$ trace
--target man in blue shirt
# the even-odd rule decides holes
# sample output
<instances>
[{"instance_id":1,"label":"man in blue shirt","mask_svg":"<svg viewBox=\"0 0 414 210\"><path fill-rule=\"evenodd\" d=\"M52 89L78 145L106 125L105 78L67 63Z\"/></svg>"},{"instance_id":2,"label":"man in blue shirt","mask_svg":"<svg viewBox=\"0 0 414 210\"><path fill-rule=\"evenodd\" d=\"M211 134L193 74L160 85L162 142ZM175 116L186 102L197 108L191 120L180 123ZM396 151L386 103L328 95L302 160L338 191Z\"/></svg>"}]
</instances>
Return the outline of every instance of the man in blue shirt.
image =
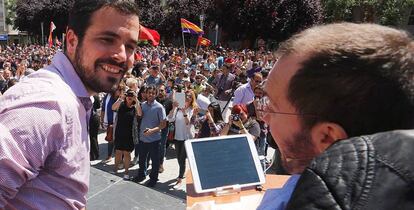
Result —
<instances>
[{"instance_id":1,"label":"man in blue shirt","mask_svg":"<svg viewBox=\"0 0 414 210\"><path fill-rule=\"evenodd\" d=\"M150 74L146 79L146 84L149 85L153 85L158 86L162 84L166 81L166 79L162 73L161 73L158 65L155 65L150 68Z\"/></svg>"},{"instance_id":2,"label":"man in blue shirt","mask_svg":"<svg viewBox=\"0 0 414 210\"><path fill-rule=\"evenodd\" d=\"M158 180L158 176L160 163L160 150L161 130L166 127L166 114L163 105L156 101L155 98L157 94L157 90L155 85L149 85L146 90L147 97L147 101L143 102L141 106L142 112L142 118L140 128L140 135L139 158L139 165L138 176L134 178L134 182L141 182L145 180L147 173L147 158L149 154L152 164L152 168L149 181L146 186L153 187L155 186Z\"/></svg>"}]
</instances>

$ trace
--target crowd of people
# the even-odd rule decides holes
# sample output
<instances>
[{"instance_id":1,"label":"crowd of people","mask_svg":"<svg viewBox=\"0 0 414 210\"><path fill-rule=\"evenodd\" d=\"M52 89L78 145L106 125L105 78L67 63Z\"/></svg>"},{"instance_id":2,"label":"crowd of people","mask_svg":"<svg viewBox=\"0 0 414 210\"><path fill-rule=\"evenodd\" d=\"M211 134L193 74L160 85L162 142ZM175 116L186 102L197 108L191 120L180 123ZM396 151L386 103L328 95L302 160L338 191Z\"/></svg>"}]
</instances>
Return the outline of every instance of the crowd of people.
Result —
<instances>
[{"instance_id":1,"label":"crowd of people","mask_svg":"<svg viewBox=\"0 0 414 210\"><path fill-rule=\"evenodd\" d=\"M266 138L268 134L268 130L259 111L266 98L264 94L263 83L276 60L272 52L261 50L233 50L220 47L212 49L201 49L197 51L191 48L185 51L181 48L164 46L160 47L144 46L137 49L134 66L127 72L119 85L108 93L102 93L95 97L90 122L89 136L91 145L90 156L91 160L99 159L98 129L111 130L110 135L113 135L108 142L108 150L103 162L109 162L115 156L114 173L118 173L118 167L122 164L125 170L124 179L130 179L129 168L130 164L138 164L141 158L140 168L145 169L151 158L152 167L159 165L159 170L152 170L152 173L165 171L163 165L167 145L174 145L179 165L179 172L177 178L177 185L181 184L186 167L186 155L183 141L190 139L242 133L250 134L256 144L259 155L265 155L267 149ZM0 62L3 66L0 79L1 90L4 92L25 76L49 65L54 54L62 49L55 47L51 48L34 45L23 46L17 45L5 46ZM147 125L147 116L155 116L138 110L139 107L151 99L152 94L162 110L155 112L161 120L158 124ZM157 127L162 132L156 137L146 137L145 129ZM185 106L180 108L174 93L185 93ZM144 171L134 177L134 181L142 181L146 175ZM202 109L197 102L201 100L205 105ZM157 146L147 147L147 143L152 143ZM157 180L157 175L152 174L153 180ZM134 160L130 155L134 150ZM139 159L141 152L143 156Z\"/></svg>"},{"instance_id":2,"label":"crowd of people","mask_svg":"<svg viewBox=\"0 0 414 210\"><path fill-rule=\"evenodd\" d=\"M201 49L197 51L189 49L185 53L181 48L167 47L142 47L137 50L135 66L125 76L118 88L103 96L102 105L101 124L104 129L115 129L114 135L115 149L115 162L114 173L118 172L118 165L122 158L120 151L129 151L123 154L125 170L124 178L129 179L128 167L131 157L130 153L135 150L132 164L140 163L140 168L145 169L150 159L152 166L159 169L151 171L151 184L154 185L158 173L164 171L163 163L167 146L173 143L179 165L179 171L176 184L181 184L186 167L186 155L183 141L190 139L242 133L250 134L255 142L260 155L265 155L268 130L260 115L261 105L266 100L264 96L263 83L275 61L273 53L262 51L224 49L220 47L213 49ZM131 112L130 117L137 113L131 103L143 110L137 121L131 117L124 123L122 106L129 105ZM161 107L162 111L144 111L143 105L147 105L151 99L155 97L155 105ZM110 161L113 155L113 142L110 141L105 161ZM133 178L138 182L145 180L145 170ZM117 151L117 141L130 146L126 149ZM185 99L180 104L175 95L181 93L185 95ZM145 131L155 128L161 132L151 132L147 135ZM150 122L157 121L149 125L147 117L154 117Z\"/></svg>"},{"instance_id":3,"label":"crowd of people","mask_svg":"<svg viewBox=\"0 0 414 210\"><path fill-rule=\"evenodd\" d=\"M4 93L8 88L12 86L21 79L31 73L37 70L50 64L53 56L59 48L57 47L49 47L38 45L24 45L15 44L11 45L0 46L0 94Z\"/></svg>"}]
</instances>

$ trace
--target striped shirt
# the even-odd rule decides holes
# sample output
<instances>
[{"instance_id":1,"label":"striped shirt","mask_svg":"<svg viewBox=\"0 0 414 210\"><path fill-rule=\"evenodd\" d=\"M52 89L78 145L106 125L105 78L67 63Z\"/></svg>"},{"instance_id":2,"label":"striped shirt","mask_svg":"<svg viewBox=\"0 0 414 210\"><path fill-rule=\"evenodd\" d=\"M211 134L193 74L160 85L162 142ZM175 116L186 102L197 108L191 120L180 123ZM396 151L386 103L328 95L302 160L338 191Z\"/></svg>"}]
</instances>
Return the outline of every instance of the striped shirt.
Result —
<instances>
[{"instance_id":1,"label":"striped shirt","mask_svg":"<svg viewBox=\"0 0 414 210\"><path fill-rule=\"evenodd\" d=\"M86 206L86 194L88 190L90 166L89 159L89 147L87 121L92 105L90 96L67 57L59 51L54 57L51 65L28 76L7 91L0 98L0 209L80 209Z\"/></svg>"}]
</instances>

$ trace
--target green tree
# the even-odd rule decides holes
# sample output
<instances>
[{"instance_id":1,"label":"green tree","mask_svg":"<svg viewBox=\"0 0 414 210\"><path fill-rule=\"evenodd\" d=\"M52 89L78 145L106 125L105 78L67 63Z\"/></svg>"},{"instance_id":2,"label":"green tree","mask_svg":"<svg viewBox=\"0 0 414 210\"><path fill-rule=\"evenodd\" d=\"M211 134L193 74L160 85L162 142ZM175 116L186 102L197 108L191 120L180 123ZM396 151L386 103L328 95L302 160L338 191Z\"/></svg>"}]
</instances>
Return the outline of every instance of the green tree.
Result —
<instances>
[{"instance_id":1,"label":"green tree","mask_svg":"<svg viewBox=\"0 0 414 210\"><path fill-rule=\"evenodd\" d=\"M216 2L215 6L209 10L211 19L220 25L227 34L229 40L235 40L246 39L252 42L259 36L266 39L271 39L281 41L295 33L313 25L321 23L323 19L323 11L319 0L281 0L277 1L273 0L244 0L238 1L222 0Z\"/></svg>"},{"instance_id":2,"label":"green tree","mask_svg":"<svg viewBox=\"0 0 414 210\"><path fill-rule=\"evenodd\" d=\"M324 20L327 22L350 21L355 22L372 22L381 24L386 25L402 25L404 21L408 16L411 10L414 5L414 0L321 0L326 15Z\"/></svg>"},{"instance_id":3,"label":"green tree","mask_svg":"<svg viewBox=\"0 0 414 210\"><path fill-rule=\"evenodd\" d=\"M13 25L14 21L16 17L16 0L5 0L4 3L5 3L6 17L6 24L11 25Z\"/></svg>"},{"instance_id":4,"label":"green tree","mask_svg":"<svg viewBox=\"0 0 414 210\"><path fill-rule=\"evenodd\" d=\"M57 27L53 34L59 34L63 33L65 29L67 24L68 10L72 4L74 0L17 0L15 9L16 15L14 22L14 27L22 31L28 31L32 35L41 35L41 22L45 23L44 24L44 29L45 37L49 32L49 25L52 20Z\"/></svg>"}]
</instances>

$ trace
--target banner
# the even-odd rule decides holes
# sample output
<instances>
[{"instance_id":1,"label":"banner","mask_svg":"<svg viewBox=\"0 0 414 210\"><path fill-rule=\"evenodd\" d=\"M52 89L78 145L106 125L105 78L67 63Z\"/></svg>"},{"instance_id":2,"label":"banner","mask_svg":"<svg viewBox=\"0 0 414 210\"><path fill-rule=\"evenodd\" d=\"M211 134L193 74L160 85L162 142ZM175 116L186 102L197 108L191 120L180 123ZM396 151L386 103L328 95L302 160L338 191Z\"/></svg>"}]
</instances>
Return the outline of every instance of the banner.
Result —
<instances>
[{"instance_id":1,"label":"banner","mask_svg":"<svg viewBox=\"0 0 414 210\"><path fill-rule=\"evenodd\" d=\"M158 46L160 41L160 37L159 33L155 30L147 28L141 25L140 28L139 39L142 40L151 40L153 46Z\"/></svg>"},{"instance_id":2,"label":"banner","mask_svg":"<svg viewBox=\"0 0 414 210\"><path fill-rule=\"evenodd\" d=\"M198 45L204 46L208 46L212 43L211 42L209 39L205 38L201 37L203 36L199 36L198 41Z\"/></svg>"},{"instance_id":3,"label":"banner","mask_svg":"<svg viewBox=\"0 0 414 210\"><path fill-rule=\"evenodd\" d=\"M181 24L182 32L185 33L195 34L197 35L204 34L204 31L195 24L183 18L181 18Z\"/></svg>"},{"instance_id":4,"label":"banner","mask_svg":"<svg viewBox=\"0 0 414 210\"><path fill-rule=\"evenodd\" d=\"M48 40L49 46L50 47L54 46L53 45L53 39L52 34L53 32L56 28L55 24L51 21L50 26L50 31Z\"/></svg>"}]
</instances>

